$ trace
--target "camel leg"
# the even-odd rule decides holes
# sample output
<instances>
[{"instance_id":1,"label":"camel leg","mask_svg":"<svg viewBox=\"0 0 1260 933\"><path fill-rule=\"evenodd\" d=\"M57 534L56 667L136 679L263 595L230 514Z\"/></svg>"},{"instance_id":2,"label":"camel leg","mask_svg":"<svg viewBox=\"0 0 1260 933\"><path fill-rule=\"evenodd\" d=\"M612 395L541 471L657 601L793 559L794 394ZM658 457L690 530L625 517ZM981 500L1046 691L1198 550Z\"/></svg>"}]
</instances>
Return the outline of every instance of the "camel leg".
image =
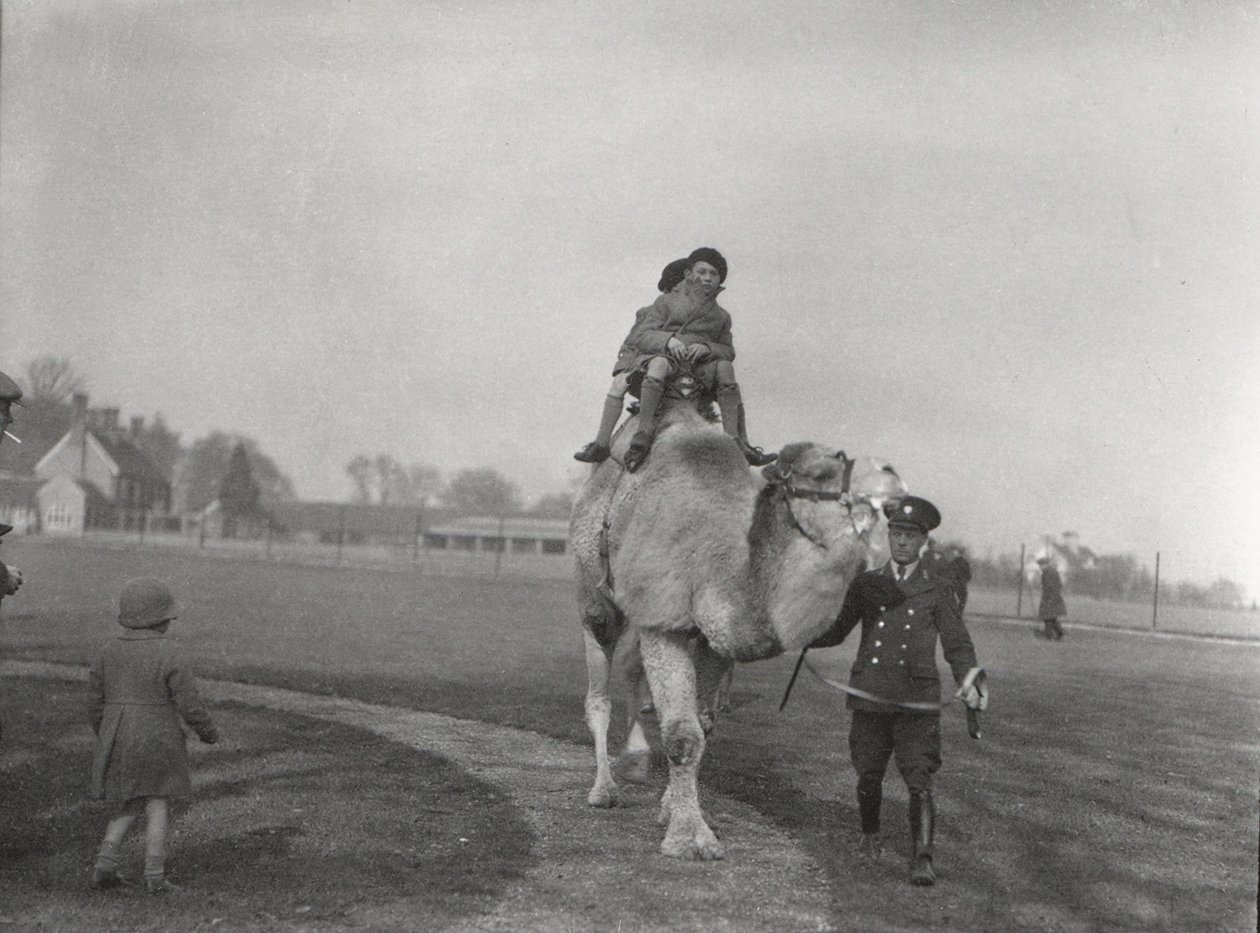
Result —
<instances>
[{"instance_id":1,"label":"camel leg","mask_svg":"<svg viewBox=\"0 0 1260 933\"><path fill-rule=\"evenodd\" d=\"M697 679L698 705L698 713L705 736L712 732L721 703L720 697L723 685L728 683L728 676L735 664L731 658L721 656L713 651L705 638L701 637L697 641L694 654Z\"/></svg>"},{"instance_id":2,"label":"camel leg","mask_svg":"<svg viewBox=\"0 0 1260 933\"><path fill-rule=\"evenodd\" d=\"M611 700L609 694L609 686L615 642L604 646L599 642L588 628L584 628L584 637L588 678L588 691L585 702L585 718L594 740L596 759L596 777L588 796L588 805L606 808L616 806L618 799L618 788L613 778L608 750L608 735L611 718Z\"/></svg>"},{"instance_id":3,"label":"camel leg","mask_svg":"<svg viewBox=\"0 0 1260 933\"><path fill-rule=\"evenodd\" d=\"M668 814L668 826L661 848L662 855L688 859L708 860L722 858L724 854L721 844L704 819L699 806L697 774L706 743L697 713L696 673L686 636L674 632L640 631L641 649L645 668L656 704L662 739L670 766L669 782L662 800L662 814Z\"/></svg>"},{"instance_id":4,"label":"camel leg","mask_svg":"<svg viewBox=\"0 0 1260 933\"><path fill-rule=\"evenodd\" d=\"M626 780L636 783L646 783L649 777L650 765L650 748L642 721L641 709L646 704L653 702L643 667L637 636L625 640L627 644L622 659L622 675L627 689L626 718L627 740L622 754L617 761L617 773Z\"/></svg>"}]
</instances>

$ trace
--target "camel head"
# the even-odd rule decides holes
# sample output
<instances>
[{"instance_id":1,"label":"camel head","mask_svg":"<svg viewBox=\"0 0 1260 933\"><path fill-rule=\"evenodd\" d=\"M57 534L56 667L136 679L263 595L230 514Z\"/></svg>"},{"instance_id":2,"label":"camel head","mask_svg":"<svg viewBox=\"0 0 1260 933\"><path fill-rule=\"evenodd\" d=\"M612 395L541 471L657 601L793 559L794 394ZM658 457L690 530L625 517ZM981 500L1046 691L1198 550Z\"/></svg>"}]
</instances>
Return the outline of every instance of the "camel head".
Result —
<instances>
[{"instance_id":1,"label":"camel head","mask_svg":"<svg viewBox=\"0 0 1260 933\"><path fill-rule=\"evenodd\" d=\"M885 501L906 495L907 488L892 466L880 459L871 457L848 458L843 450L838 451L815 444L797 442L783 448L777 461L761 470L768 487L780 487L788 497L816 502L835 501L848 509L853 532L865 536L877 525L880 510Z\"/></svg>"}]
</instances>

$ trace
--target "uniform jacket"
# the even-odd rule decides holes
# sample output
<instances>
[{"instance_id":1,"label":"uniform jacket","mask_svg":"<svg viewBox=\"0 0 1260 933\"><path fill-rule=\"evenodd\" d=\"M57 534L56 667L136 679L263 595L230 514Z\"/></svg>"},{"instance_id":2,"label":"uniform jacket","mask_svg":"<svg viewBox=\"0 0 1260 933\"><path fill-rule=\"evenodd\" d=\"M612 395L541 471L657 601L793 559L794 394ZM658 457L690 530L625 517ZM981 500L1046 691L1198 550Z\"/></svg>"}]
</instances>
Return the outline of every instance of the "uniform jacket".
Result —
<instances>
[{"instance_id":1,"label":"uniform jacket","mask_svg":"<svg viewBox=\"0 0 1260 933\"><path fill-rule=\"evenodd\" d=\"M90 670L90 722L97 736L92 769L92 796L118 802L141 796L178 796L192 791L181 717L205 742L217 741L217 731L199 695L196 681L177 642L154 629L127 629L105 646Z\"/></svg>"},{"instance_id":2,"label":"uniform jacket","mask_svg":"<svg viewBox=\"0 0 1260 933\"><path fill-rule=\"evenodd\" d=\"M1041 584L1041 597L1037 616L1042 619L1057 618L1066 616L1067 612L1062 593L1062 580L1056 568L1047 565L1042 571Z\"/></svg>"},{"instance_id":3,"label":"uniform jacket","mask_svg":"<svg viewBox=\"0 0 1260 933\"><path fill-rule=\"evenodd\" d=\"M850 686L886 699L904 702L941 702L941 681L935 656L938 637L956 682L960 684L977 662L973 644L961 617L951 583L932 568L920 563L908 580L899 583L895 578L891 561L878 569L860 574L851 585L839 615L830 629L810 646L823 647L839 644L858 623L862 626L861 642L851 671ZM895 708L850 696L847 708L884 712L895 712Z\"/></svg>"},{"instance_id":4,"label":"uniform jacket","mask_svg":"<svg viewBox=\"0 0 1260 933\"><path fill-rule=\"evenodd\" d=\"M635 369L646 359L667 354L668 341L675 336L687 346L702 342L708 349L707 361L720 360L733 361L735 357L731 327L731 316L715 300L721 289L706 297L691 283L684 282L673 291L659 296L653 304L637 312L635 323L623 344L615 371Z\"/></svg>"}]
</instances>

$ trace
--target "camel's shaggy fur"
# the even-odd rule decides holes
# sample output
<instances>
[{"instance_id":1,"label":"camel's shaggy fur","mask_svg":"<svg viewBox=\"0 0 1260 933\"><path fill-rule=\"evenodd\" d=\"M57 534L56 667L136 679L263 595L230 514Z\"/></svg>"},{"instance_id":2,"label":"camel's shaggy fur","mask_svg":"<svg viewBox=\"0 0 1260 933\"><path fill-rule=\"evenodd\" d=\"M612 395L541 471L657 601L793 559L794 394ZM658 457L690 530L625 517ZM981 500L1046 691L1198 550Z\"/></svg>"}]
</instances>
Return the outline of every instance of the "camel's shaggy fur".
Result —
<instances>
[{"instance_id":1,"label":"camel's shaggy fur","mask_svg":"<svg viewBox=\"0 0 1260 933\"><path fill-rule=\"evenodd\" d=\"M661 851L667 855L706 859L722 857L722 847L700 814L695 779L720 684L734 661L761 660L807 644L830 624L854 575L863 567L880 500L905 493L905 487L889 467L870 459L856 462L851 478L852 503L795 495L792 491L840 493L844 462L837 452L813 443L790 444L763 474L769 483L761 490L734 442L688 404L675 399L664 408L652 452L638 472L628 475L618 462L637 424L632 418L613 441L614 458L595 468L574 505L571 532L588 665L587 721L595 738L597 774L587 802L595 806L614 806L618 796L606 747L612 704L608 689L614 648L633 625L671 766L660 815L668 827ZM640 724L633 724L626 752L646 760L647 744Z\"/></svg>"}]
</instances>

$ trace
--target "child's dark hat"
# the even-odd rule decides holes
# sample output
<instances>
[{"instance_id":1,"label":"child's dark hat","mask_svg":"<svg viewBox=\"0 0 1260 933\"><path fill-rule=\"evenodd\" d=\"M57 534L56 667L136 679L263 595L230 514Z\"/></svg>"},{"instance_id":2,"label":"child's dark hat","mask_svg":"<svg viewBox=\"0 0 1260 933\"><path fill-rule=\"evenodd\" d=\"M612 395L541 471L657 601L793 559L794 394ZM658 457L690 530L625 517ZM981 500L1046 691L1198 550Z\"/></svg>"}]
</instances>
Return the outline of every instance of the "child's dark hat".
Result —
<instances>
[{"instance_id":1,"label":"child's dark hat","mask_svg":"<svg viewBox=\"0 0 1260 933\"><path fill-rule=\"evenodd\" d=\"M927 533L939 526L941 519L940 511L928 500L913 496L907 496L897 501L888 503L883 509L889 526L906 526Z\"/></svg>"},{"instance_id":2,"label":"child's dark hat","mask_svg":"<svg viewBox=\"0 0 1260 933\"><path fill-rule=\"evenodd\" d=\"M668 263L663 269L658 284L658 292L668 293L683 280L686 270L689 266L689 259L681 258Z\"/></svg>"},{"instance_id":3,"label":"child's dark hat","mask_svg":"<svg viewBox=\"0 0 1260 933\"><path fill-rule=\"evenodd\" d=\"M12 531L14 526L3 523L0 523L0 538Z\"/></svg>"},{"instance_id":4,"label":"child's dark hat","mask_svg":"<svg viewBox=\"0 0 1260 933\"><path fill-rule=\"evenodd\" d=\"M171 591L161 580L149 577L141 577L130 580L123 586L119 601L118 623L126 628L139 629L148 628L178 617L180 608Z\"/></svg>"},{"instance_id":5,"label":"child's dark hat","mask_svg":"<svg viewBox=\"0 0 1260 933\"><path fill-rule=\"evenodd\" d=\"M711 265L719 272L719 282L723 282L727 276L728 269L727 262L719 251L710 247L702 247L692 251L687 260L688 269L696 262L705 262Z\"/></svg>"}]
</instances>

